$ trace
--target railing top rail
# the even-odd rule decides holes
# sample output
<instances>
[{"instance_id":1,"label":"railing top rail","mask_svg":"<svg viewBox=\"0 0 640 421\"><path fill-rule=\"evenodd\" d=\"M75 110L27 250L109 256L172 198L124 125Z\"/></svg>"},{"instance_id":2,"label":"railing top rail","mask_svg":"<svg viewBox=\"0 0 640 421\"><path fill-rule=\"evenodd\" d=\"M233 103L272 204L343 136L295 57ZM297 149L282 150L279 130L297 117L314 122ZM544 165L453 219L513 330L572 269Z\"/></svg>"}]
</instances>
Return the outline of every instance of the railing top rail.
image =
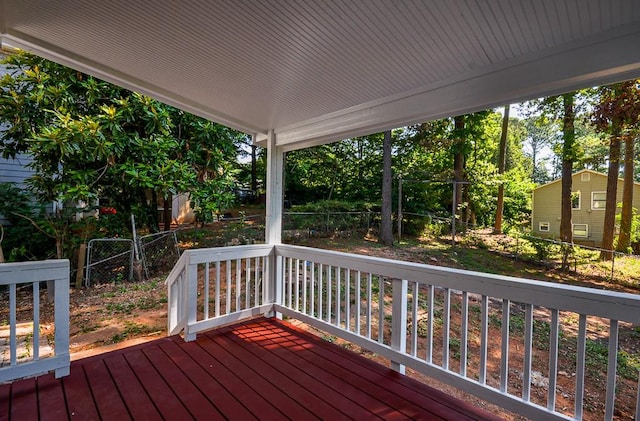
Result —
<instances>
[{"instance_id":1,"label":"railing top rail","mask_svg":"<svg viewBox=\"0 0 640 421\"><path fill-rule=\"evenodd\" d=\"M0 285L7 285L17 283L23 283L64 279L68 278L70 265L69 260L63 259L51 260L27 262L22 262L4 263L0 264Z\"/></svg>"},{"instance_id":2,"label":"railing top rail","mask_svg":"<svg viewBox=\"0 0 640 421\"><path fill-rule=\"evenodd\" d=\"M180 274L189 263L189 256L187 253L183 253L178 260L165 280L165 284L169 286L173 284L178 278Z\"/></svg>"},{"instance_id":3,"label":"railing top rail","mask_svg":"<svg viewBox=\"0 0 640 421\"><path fill-rule=\"evenodd\" d=\"M348 268L391 278L396 278L499 298L555 309L587 314L627 322L640 323L640 295L602 290L491 274L482 273L464 270L346 253L291 245L276 245L276 254L338 267Z\"/></svg>"},{"instance_id":4,"label":"railing top rail","mask_svg":"<svg viewBox=\"0 0 640 421\"><path fill-rule=\"evenodd\" d=\"M250 245L243 245L211 248L199 249L193 249L185 251L182 256L188 256L189 264L194 264L210 262L214 261L231 260L240 258L257 257L270 255L273 251L273 245L263 244L252 244Z\"/></svg>"}]
</instances>

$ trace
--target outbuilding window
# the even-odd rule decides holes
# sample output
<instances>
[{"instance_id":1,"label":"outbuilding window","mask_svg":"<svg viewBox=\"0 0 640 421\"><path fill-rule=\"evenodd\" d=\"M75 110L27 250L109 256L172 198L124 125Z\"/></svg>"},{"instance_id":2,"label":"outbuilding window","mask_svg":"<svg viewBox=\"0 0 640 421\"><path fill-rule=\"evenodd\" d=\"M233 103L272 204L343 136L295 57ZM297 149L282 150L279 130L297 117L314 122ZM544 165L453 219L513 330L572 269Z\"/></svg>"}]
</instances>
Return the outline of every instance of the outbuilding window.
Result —
<instances>
[{"instance_id":1,"label":"outbuilding window","mask_svg":"<svg viewBox=\"0 0 640 421\"><path fill-rule=\"evenodd\" d=\"M539 231L544 232L549 232L550 230L550 223L548 222L539 222Z\"/></svg>"},{"instance_id":2,"label":"outbuilding window","mask_svg":"<svg viewBox=\"0 0 640 421\"><path fill-rule=\"evenodd\" d=\"M580 210L581 206L581 195L580 191L576 191L578 192L572 192L571 195L571 205L573 210Z\"/></svg>"},{"instance_id":3,"label":"outbuilding window","mask_svg":"<svg viewBox=\"0 0 640 421\"><path fill-rule=\"evenodd\" d=\"M604 210L606 206L606 192L592 192L592 196L591 207L592 210Z\"/></svg>"},{"instance_id":4,"label":"outbuilding window","mask_svg":"<svg viewBox=\"0 0 640 421\"><path fill-rule=\"evenodd\" d=\"M580 238L587 238L588 236L588 225L586 224L573 224L573 237Z\"/></svg>"}]
</instances>

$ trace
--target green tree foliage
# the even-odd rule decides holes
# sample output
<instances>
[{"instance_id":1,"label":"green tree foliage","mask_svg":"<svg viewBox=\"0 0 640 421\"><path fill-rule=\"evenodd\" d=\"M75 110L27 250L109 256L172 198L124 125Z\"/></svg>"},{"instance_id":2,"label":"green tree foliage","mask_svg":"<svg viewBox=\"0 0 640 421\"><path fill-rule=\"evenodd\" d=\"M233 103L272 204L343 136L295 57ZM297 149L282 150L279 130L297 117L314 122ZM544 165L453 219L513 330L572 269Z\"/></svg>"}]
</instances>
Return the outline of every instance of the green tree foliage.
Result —
<instances>
[{"instance_id":1,"label":"green tree foliage","mask_svg":"<svg viewBox=\"0 0 640 421\"><path fill-rule=\"evenodd\" d=\"M626 251L629 247L631 241L635 143L639 133L638 123L640 122L640 92L637 79L602 87L599 89L592 116L592 122L598 131L609 136L609 168L603 239L603 249L612 250L615 226L614 220L617 207L616 197L621 155L621 143L625 144L624 163L624 185L620 233L617 247L619 251ZM610 254L602 252L602 258L611 258Z\"/></svg>"},{"instance_id":2,"label":"green tree foliage","mask_svg":"<svg viewBox=\"0 0 640 421\"><path fill-rule=\"evenodd\" d=\"M55 257L51 252L55 246L51 233L47 231L48 225L41 223L45 221L45 211L43 207L34 204L27 193L10 183L0 183L0 213L8 224L2 228L3 234L3 240L0 245L4 252L4 257L8 262L24 260L35 260ZM40 224L34 224L35 221L40 221Z\"/></svg>"},{"instance_id":3,"label":"green tree foliage","mask_svg":"<svg viewBox=\"0 0 640 421\"><path fill-rule=\"evenodd\" d=\"M392 158L391 154L392 146L392 134L390 130L384 132L383 155L383 165L381 209L381 220L379 238L379 242L384 245L389 246L393 246L392 207Z\"/></svg>"},{"instance_id":4,"label":"green tree foliage","mask_svg":"<svg viewBox=\"0 0 640 421\"><path fill-rule=\"evenodd\" d=\"M306 203L319 200L330 200L334 199L350 201L379 201L381 197L382 151L383 138L382 134L350 139L344 141L316 147L288 152L285 161L285 197L288 203L293 205Z\"/></svg>"},{"instance_id":5,"label":"green tree foliage","mask_svg":"<svg viewBox=\"0 0 640 421\"><path fill-rule=\"evenodd\" d=\"M516 215L520 218L528 213L528 208L513 209L513 206L526 205L527 203L531 184L526 182L526 158L522 152L522 143L524 139L524 129L516 118L510 124L514 129L509 131L505 173L500 175L496 164L498 160L502 118L498 112L487 111L464 116L464 127L456 127L454 118L425 123L407 130L402 148L398 153L398 169L406 179L430 180L430 183L406 183L406 202L408 207L416 206L414 212L419 212L422 203L428 212L440 210L443 215L450 213L452 198L452 186L447 182L453 179L455 154L461 152L464 160L465 181L468 182L465 199L462 204L469 209L470 222L482 225L492 224L495 216L496 199L499 183L505 185L505 204L504 213L507 224L522 223L511 219ZM526 187L517 194L521 197L514 201L513 186Z\"/></svg>"},{"instance_id":6,"label":"green tree foliage","mask_svg":"<svg viewBox=\"0 0 640 421\"><path fill-rule=\"evenodd\" d=\"M233 173L231 163L235 161L236 151L235 144L243 139L244 135L165 105L148 97L131 92L57 64L23 52L7 55L4 61L8 73L1 79L0 121L3 125L0 147L3 156L9 157L24 151L33 157L32 167L37 172L28 182L33 192L40 201L62 200L66 203L94 203L98 197L108 197L125 220L132 213L152 230L157 227L157 197L170 193L190 193L199 216L204 219L227 205L232 199Z\"/></svg>"},{"instance_id":7,"label":"green tree foliage","mask_svg":"<svg viewBox=\"0 0 640 421\"><path fill-rule=\"evenodd\" d=\"M488 111L465 116L465 130L456 129L454 119L445 119L394 130L393 137L392 161L394 178L393 209L397 209L397 176L403 179L403 211L409 213L428 214L449 217L452 203L452 184L454 165L454 146L463 154L465 162L465 179L470 183L465 200L477 225L493 224L498 186L502 183L505 189L504 215L507 227L526 221L530 207L530 194L532 186L528 176L529 161L522 151L522 144L525 138L525 128L517 118L511 118L505 174L499 175L496 167L502 117L498 112ZM336 143L287 153L285 168L285 190L288 203L299 204L330 199L358 202L380 202L382 177L382 133L370 136L351 139Z\"/></svg>"},{"instance_id":8,"label":"green tree foliage","mask_svg":"<svg viewBox=\"0 0 640 421\"><path fill-rule=\"evenodd\" d=\"M530 161L530 176L532 181L537 184L543 184L551 181L551 177L547 170L547 159L543 154L547 148L559 143L560 132L556 121L543 114L539 115L531 115L534 108L530 105L526 105L524 110L527 116L522 122L526 138L525 142L526 154Z\"/></svg>"}]
</instances>

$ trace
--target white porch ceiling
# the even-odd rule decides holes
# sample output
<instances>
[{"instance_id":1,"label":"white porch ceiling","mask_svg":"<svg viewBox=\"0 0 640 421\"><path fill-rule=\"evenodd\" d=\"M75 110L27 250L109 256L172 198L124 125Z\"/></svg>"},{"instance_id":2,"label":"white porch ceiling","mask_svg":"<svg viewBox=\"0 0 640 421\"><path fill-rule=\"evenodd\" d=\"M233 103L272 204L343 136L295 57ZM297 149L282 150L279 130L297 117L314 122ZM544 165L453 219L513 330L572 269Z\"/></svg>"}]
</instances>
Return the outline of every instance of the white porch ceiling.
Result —
<instances>
[{"instance_id":1,"label":"white porch ceiling","mask_svg":"<svg viewBox=\"0 0 640 421\"><path fill-rule=\"evenodd\" d=\"M69 0L0 0L0 31L4 43L24 49L248 133L263 139L269 130L275 131L277 144L292 149L375 132L402 125L464 113L597 84L612 82L640 76L640 0L333 0L115 0L105 1Z\"/></svg>"}]
</instances>

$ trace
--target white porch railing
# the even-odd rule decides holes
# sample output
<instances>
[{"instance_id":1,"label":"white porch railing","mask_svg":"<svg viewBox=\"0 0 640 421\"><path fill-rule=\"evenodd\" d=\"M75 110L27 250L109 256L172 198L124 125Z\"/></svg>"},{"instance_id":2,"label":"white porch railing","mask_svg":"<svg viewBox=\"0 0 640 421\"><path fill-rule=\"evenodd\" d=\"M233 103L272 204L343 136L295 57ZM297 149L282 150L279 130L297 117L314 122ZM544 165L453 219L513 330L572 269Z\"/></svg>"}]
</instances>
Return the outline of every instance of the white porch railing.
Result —
<instances>
[{"instance_id":1,"label":"white porch railing","mask_svg":"<svg viewBox=\"0 0 640 421\"><path fill-rule=\"evenodd\" d=\"M56 378L68 375L70 368L69 343L69 260L50 260L34 262L8 263L0 264L0 288L5 289L1 292L4 296L1 301L9 300L7 310L9 333L8 350L8 364L0 368L0 383L26 377L40 375L54 370ZM41 307L40 284L46 280L53 290L54 316L54 324L55 328L53 350L53 355L48 356L42 355L40 345L40 311ZM30 317L17 319L18 305L17 301L18 289L31 286L32 291L32 312ZM32 323L32 330L28 337L30 352L30 356L19 356L19 339L17 329L18 322L24 321Z\"/></svg>"},{"instance_id":2,"label":"white porch railing","mask_svg":"<svg viewBox=\"0 0 640 421\"><path fill-rule=\"evenodd\" d=\"M273 247L268 245L250 245L223 248L186 250L166 280L168 288L168 334L176 334L184 330L185 340L193 340L198 332L261 314L268 314L273 311L274 299L267 281L274 278L267 275L272 268L272 260L268 258L273 254Z\"/></svg>"},{"instance_id":3,"label":"white porch railing","mask_svg":"<svg viewBox=\"0 0 640 421\"><path fill-rule=\"evenodd\" d=\"M640 296L568 286L288 245L266 245L197 250L185 253L169 278L170 332L185 331L187 339L194 339L196 332L258 314L280 313L300 320L390 359L394 368L402 372L406 366L531 419L582 419L585 401L585 377L600 375L602 387L606 387L605 419L613 419L616 394L639 393L635 379L631 393L617 378L618 328L640 323ZM606 373L590 373L590 350L596 342L595 337L606 338ZM576 359L568 361L558 349L570 342ZM523 359L517 362L508 354L515 346L522 351ZM559 408L559 396L574 403L571 408ZM537 368L543 363L545 368L541 373L531 370L535 360Z\"/></svg>"}]
</instances>

